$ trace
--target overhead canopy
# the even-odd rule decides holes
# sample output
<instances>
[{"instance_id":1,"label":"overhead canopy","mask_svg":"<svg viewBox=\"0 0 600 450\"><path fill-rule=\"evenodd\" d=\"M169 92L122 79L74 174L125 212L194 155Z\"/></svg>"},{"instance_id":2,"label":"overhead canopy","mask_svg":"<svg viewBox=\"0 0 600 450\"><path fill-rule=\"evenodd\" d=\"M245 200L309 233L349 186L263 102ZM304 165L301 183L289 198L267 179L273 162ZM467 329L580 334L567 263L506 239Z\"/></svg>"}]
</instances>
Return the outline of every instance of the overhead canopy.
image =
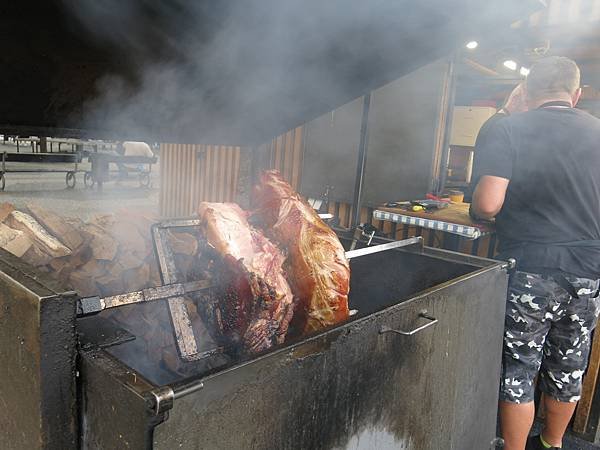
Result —
<instances>
[{"instance_id":1,"label":"overhead canopy","mask_svg":"<svg viewBox=\"0 0 600 450\"><path fill-rule=\"evenodd\" d=\"M24 0L1 6L0 31L2 37L0 91L0 132L45 135L76 135L107 138L250 145L260 143L453 51L471 38L507 31L509 23L540 7L538 0L367 0L194 0L54 0L43 2Z\"/></svg>"}]
</instances>

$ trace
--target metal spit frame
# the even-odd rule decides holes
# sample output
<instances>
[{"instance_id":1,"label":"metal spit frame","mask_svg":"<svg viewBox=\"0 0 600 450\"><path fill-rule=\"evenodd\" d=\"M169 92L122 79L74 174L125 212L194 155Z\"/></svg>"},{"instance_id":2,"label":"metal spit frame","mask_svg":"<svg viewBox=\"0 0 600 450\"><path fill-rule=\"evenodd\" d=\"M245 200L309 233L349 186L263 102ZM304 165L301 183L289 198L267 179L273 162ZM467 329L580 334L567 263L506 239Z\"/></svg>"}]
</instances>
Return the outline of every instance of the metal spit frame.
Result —
<instances>
[{"instance_id":1,"label":"metal spit frame","mask_svg":"<svg viewBox=\"0 0 600 450\"><path fill-rule=\"evenodd\" d=\"M382 418L392 417L414 441L415 449L436 449L448 436L446 430L461 429L477 418L483 425L476 429L452 434L455 448L486 448L495 433L495 414L487 409L472 410L475 399L487 404L498 400L494 377L500 362L491 350L501 345L501 302L480 300L501 297L506 281L503 265L497 262L415 245L410 245L397 251L376 253L350 260L360 277L354 279L355 306L367 308L356 319L250 359L227 364L214 371L201 372L163 384L139 384L145 373L131 372L126 363L100 348L82 352L82 378L89 406L85 411L86 423L90 424L83 442L102 442L105 448L120 448L124 443L140 442L158 450L174 448L247 448L250 442L257 448L346 448L344 443L365 425L373 426L372 405L386 412ZM402 277L404 264L420 276L409 293L399 292L389 296L383 292L396 287L393 274ZM476 391L468 390L475 382L472 365L482 368L485 374ZM341 424L337 426L309 426L298 429L297 424L314 417L319 417L318 423ZM454 380L440 374L456 371L460 389L469 394L465 396L455 396ZM337 409L324 407L334 391L341 402ZM440 409L428 410L427 398L441 400ZM434 422L443 433L421 435L419 430L429 430ZM395 424L391 429L384 419L382 435L399 432ZM403 418L417 413L425 422L419 425ZM289 427L289 432L272 434L269 430ZM363 277L379 276L372 287ZM277 405L287 405L287 410L274 415ZM432 275L445 266L443 278ZM113 391L122 392L125 399L118 400ZM473 266L468 271L459 265ZM355 421L346 421L350 413ZM360 399L350 393L360 392ZM468 328L455 324L469 323ZM117 412L111 409L117 403Z\"/></svg>"},{"instance_id":2,"label":"metal spit frame","mask_svg":"<svg viewBox=\"0 0 600 450\"><path fill-rule=\"evenodd\" d=\"M212 355L214 351L200 352L184 300L186 294L210 289L213 285L209 279L183 283L181 279L175 264L173 253L168 244L168 234L172 228L179 228L200 227L200 219L174 219L152 225L152 235L163 286L156 287L102 298L96 296L79 299L77 308L79 316L94 314L104 310L144 302L164 300L168 301L169 311L179 355L186 362L196 361ZM422 237L413 237L408 239L370 246L372 239L371 235L366 247L346 252L346 257L349 259L417 244L423 245Z\"/></svg>"}]
</instances>

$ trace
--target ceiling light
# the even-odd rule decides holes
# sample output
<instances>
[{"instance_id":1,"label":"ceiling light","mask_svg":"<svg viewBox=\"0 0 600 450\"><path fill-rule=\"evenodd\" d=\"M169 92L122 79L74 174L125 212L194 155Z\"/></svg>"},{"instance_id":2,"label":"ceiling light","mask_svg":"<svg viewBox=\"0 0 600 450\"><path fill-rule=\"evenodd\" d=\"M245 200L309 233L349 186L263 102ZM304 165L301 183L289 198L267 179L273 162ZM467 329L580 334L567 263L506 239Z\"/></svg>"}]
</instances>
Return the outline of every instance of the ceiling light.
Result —
<instances>
[{"instance_id":1,"label":"ceiling light","mask_svg":"<svg viewBox=\"0 0 600 450\"><path fill-rule=\"evenodd\" d=\"M514 71L515 70L517 70L517 64L515 61L511 60L507 60L503 62L503 65L507 68Z\"/></svg>"},{"instance_id":2,"label":"ceiling light","mask_svg":"<svg viewBox=\"0 0 600 450\"><path fill-rule=\"evenodd\" d=\"M525 77L530 73L530 69L529 69L525 67L521 67L520 70L520 74Z\"/></svg>"},{"instance_id":3,"label":"ceiling light","mask_svg":"<svg viewBox=\"0 0 600 450\"><path fill-rule=\"evenodd\" d=\"M466 48L472 50L478 47L478 42L476 41L471 41L466 44Z\"/></svg>"}]
</instances>

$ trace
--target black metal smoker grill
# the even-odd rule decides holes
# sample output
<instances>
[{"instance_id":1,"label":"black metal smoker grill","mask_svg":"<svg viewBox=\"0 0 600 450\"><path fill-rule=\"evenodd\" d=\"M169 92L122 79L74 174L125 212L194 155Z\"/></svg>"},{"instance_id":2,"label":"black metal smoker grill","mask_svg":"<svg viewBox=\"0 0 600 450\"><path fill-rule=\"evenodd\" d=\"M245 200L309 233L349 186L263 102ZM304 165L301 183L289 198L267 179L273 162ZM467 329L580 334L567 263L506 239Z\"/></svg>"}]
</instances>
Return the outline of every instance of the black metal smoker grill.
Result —
<instances>
[{"instance_id":1,"label":"black metal smoker grill","mask_svg":"<svg viewBox=\"0 0 600 450\"><path fill-rule=\"evenodd\" d=\"M351 259L351 306L360 312L346 324L283 346L251 360L235 361L162 384L152 382L153 372L132 370L126 358L116 356L120 347L130 344L132 336L125 330L103 329L101 316L76 319L77 295L63 292L52 281L35 273L16 258L3 254L0 263L0 354L2 379L11 381L0 385L2 435L0 445L3 449L45 448L122 449L393 449L488 449L494 439L503 311L507 280L506 264L425 247L420 243ZM75 329L84 335L77 347Z\"/></svg>"},{"instance_id":2,"label":"black metal smoker grill","mask_svg":"<svg viewBox=\"0 0 600 450\"><path fill-rule=\"evenodd\" d=\"M66 292L49 274L40 274L8 253L0 250L0 450L42 449L385 449L390 448L479 450L489 448L494 436L504 300L507 282L506 267L500 263L416 245L352 259L351 307L360 311L346 324L286 345L252 359L232 361L163 381L155 367L134 366L123 350L134 345L136 336L126 330L105 326L101 315L77 319L81 301L75 292ZM93 19L92 28L109 30L104 41L89 31L77 10L64 5L83 3L53 0L44 2L12 2L0 18L8 40L0 116L0 131L9 134L144 140L256 146L281 133L333 109L450 52L476 36L489 36L542 3L537 0L483 2L475 0L365 2L361 0L314 2L247 1L217 2L170 2L134 2L126 21L118 8L97 8L100 20ZM199 63L183 66L193 89L180 86L185 99L174 120L164 120L163 107L135 109L133 124L119 121L120 103L102 112L113 121L83 124L72 114L95 97L95 84L116 72L128 80L143 79L144 69L183 56L171 51L175 42L178 51L183 24L199 52ZM217 64L206 64L203 55L212 55L212 42L227 35L240 58L217 58ZM354 208L358 211L366 154L360 151ZM35 44L20 35L23 20L37 31ZM248 100L246 93L255 93L258 79L262 96ZM261 75L269 71L278 82L268 83ZM236 32L223 34L224 23ZM360 142L365 150L366 126ZM251 160L261 166L261 155ZM272 52L274 40L281 51ZM315 67L325 72L315 77Z\"/></svg>"}]
</instances>

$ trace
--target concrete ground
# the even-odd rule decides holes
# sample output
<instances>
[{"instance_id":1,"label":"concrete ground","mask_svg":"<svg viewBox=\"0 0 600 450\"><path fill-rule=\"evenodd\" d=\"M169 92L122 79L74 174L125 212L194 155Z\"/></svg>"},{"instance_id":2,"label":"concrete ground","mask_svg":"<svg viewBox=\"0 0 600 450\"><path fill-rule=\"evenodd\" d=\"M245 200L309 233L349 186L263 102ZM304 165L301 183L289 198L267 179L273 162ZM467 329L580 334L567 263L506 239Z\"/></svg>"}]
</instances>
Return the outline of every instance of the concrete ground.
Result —
<instances>
[{"instance_id":1,"label":"concrete ground","mask_svg":"<svg viewBox=\"0 0 600 450\"><path fill-rule=\"evenodd\" d=\"M563 450L600 450L600 445L596 445L575 436L570 433L569 432L563 441ZM539 434L541 427L541 423L536 423L534 426L534 433Z\"/></svg>"},{"instance_id":2,"label":"concrete ground","mask_svg":"<svg viewBox=\"0 0 600 450\"><path fill-rule=\"evenodd\" d=\"M86 188L83 183L84 171L90 169L89 163L85 162L78 166L79 171L76 175L76 185L74 189L67 189L65 181L66 173L11 173L10 170L29 169L35 168L61 170L73 170L74 164L37 164L7 163L7 172L5 176L5 190L0 193L0 202L8 201L15 204L17 208L25 205L30 202L37 202L61 215L86 219L93 214L114 212L125 209L158 213L159 171L159 165L155 164L152 168L150 188L140 187L137 173L131 173L126 180L117 182L113 181L105 183L102 191ZM0 144L0 151L16 152L15 144ZM20 151L28 150L26 146L22 146Z\"/></svg>"},{"instance_id":3,"label":"concrete ground","mask_svg":"<svg viewBox=\"0 0 600 450\"><path fill-rule=\"evenodd\" d=\"M18 208L26 205L31 202L36 202L61 215L86 219L93 215L101 213L114 213L124 209L158 213L159 171L159 164L152 167L151 188L141 188L136 174L131 174L126 181L105 183L101 193L95 188L91 189L85 188L83 182L83 172L76 174L76 185L74 189L67 189L65 182L65 173L10 173L5 174L6 184L4 192L0 192L0 202L8 201L14 204ZM565 438L563 450L600 450L600 446L591 444L576 437L570 435ZM7 163L8 170L23 168L47 168L73 170L73 165L37 165L13 163ZM5 151L11 152L16 151L16 146L10 143L6 145L0 144L0 152ZM89 170L89 163L82 163L77 169L82 171ZM27 146L22 146L20 151L28 151Z\"/></svg>"}]
</instances>

